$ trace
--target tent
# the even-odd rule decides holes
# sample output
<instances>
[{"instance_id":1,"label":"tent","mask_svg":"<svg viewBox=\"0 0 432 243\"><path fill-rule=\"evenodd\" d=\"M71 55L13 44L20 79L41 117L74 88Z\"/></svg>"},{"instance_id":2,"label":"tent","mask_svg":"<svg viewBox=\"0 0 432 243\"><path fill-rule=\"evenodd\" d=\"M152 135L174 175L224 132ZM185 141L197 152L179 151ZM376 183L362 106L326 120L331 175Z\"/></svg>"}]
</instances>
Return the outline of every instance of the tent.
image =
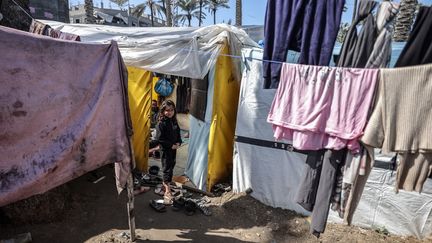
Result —
<instances>
[{"instance_id":1,"label":"tent","mask_svg":"<svg viewBox=\"0 0 432 243\"><path fill-rule=\"evenodd\" d=\"M292 210L304 215L310 215L293 200L300 181L300 176L306 156L290 151L290 141L274 142L272 126L266 120L276 90L263 89L262 66L262 50L256 49L243 50L244 71L240 91L238 109L237 124L235 134L236 139L234 152L233 189L236 192L252 191L251 196L265 204L274 207L279 207ZM393 155L382 155L377 151L376 162L367 182L352 223L359 226L370 228L385 228L391 233L401 235L414 235L420 238L429 236L432 232L432 179L428 179L421 194L414 192L399 191L396 195L394 188L394 181L396 177L396 172L392 170L390 161ZM336 212L330 211L329 222L343 223Z\"/></svg>"},{"instance_id":2,"label":"tent","mask_svg":"<svg viewBox=\"0 0 432 243\"><path fill-rule=\"evenodd\" d=\"M146 118L150 109L151 96L149 92L151 80L151 74L145 72L154 72L197 79L204 79L210 72L205 121L200 121L190 115L190 128L189 157L185 174L201 189L209 189L216 183L228 177L232 171L232 158L233 144L241 71L241 60L230 56L240 56L243 46L258 46L244 31L230 25L217 25L198 28L155 28L121 27L77 24L67 24L50 21L42 21L60 31L80 35L82 42L103 43L113 40L117 41L124 61L128 67L129 75L129 101L134 130L133 143L137 167L142 170L147 170L147 149L144 141L148 141L150 124Z\"/></svg>"}]
</instances>

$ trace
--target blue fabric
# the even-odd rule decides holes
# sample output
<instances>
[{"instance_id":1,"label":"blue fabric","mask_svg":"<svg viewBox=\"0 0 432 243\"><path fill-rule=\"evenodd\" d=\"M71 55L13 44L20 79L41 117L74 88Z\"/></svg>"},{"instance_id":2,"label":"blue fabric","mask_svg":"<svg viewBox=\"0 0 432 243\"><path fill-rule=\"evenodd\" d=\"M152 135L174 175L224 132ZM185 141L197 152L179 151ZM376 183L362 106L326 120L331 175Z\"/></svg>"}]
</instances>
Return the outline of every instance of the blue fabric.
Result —
<instances>
[{"instance_id":1,"label":"blue fabric","mask_svg":"<svg viewBox=\"0 0 432 243\"><path fill-rule=\"evenodd\" d=\"M343 7L346 0L322 0L318 1L314 0L269 0L267 4L264 31L264 50L263 59L281 62L285 62L288 50L300 52L298 63L314 65L327 65L329 64L339 28ZM265 81L264 88L278 88L281 67L281 63L267 62L263 62L263 74Z\"/></svg>"}]
</instances>

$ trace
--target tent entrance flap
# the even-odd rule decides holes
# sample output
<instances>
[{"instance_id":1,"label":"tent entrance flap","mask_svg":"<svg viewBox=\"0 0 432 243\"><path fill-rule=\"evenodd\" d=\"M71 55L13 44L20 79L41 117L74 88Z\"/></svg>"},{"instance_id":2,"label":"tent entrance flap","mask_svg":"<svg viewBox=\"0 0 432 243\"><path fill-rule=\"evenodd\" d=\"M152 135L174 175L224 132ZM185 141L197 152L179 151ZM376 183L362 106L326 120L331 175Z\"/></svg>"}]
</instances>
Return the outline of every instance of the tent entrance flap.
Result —
<instances>
[{"instance_id":1,"label":"tent entrance flap","mask_svg":"<svg viewBox=\"0 0 432 243\"><path fill-rule=\"evenodd\" d=\"M132 137L132 143L136 164L136 168L141 171L147 171L148 165L148 156L150 132L150 127L151 123L150 119L152 92L152 73L148 71L138 68L128 66L128 97L133 129L134 133Z\"/></svg>"},{"instance_id":2,"label":"tent entrance flap","mask_svg":"<svg viewBox=\"0 0 432 243\"><path fill-rule=\"evenodd\" d=\"M213 110L212 121L210 131L209 143L207 189L210 190L214 185L230 176L232 172L234 137L236 123L238 98L239 98L240 85L232 74L232 66L231 57L226 56L229 52L229 48L226 42L221 51L221 56L217 59L214 83Z\"/></svg>"}]
</instances>

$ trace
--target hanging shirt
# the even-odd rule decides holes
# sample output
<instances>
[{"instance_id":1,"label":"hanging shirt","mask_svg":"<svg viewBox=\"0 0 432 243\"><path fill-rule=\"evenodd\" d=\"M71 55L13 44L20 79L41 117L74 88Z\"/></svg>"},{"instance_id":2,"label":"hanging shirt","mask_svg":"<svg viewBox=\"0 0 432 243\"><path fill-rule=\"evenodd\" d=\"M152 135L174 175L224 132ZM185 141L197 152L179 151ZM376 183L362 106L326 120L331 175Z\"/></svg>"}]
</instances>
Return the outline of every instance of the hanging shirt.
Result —
<instances>
[{"instance_id":1,"label":"hanging shirt","mask_svg":"<svg viewBox=\"0 0 432 243\"><path fill-rule=\"evenodd\" d=\"M363 133L367 118L367 114L372 100L379 70L372 69L339 68L291 64L282 64L281 81L268 116L268 122L273 124L275 139L283 139L292 140L295 148L302 150L341 149L347 146L351 150L356 151L359 146L357 140Z\"/></svg>"}]
</instances>

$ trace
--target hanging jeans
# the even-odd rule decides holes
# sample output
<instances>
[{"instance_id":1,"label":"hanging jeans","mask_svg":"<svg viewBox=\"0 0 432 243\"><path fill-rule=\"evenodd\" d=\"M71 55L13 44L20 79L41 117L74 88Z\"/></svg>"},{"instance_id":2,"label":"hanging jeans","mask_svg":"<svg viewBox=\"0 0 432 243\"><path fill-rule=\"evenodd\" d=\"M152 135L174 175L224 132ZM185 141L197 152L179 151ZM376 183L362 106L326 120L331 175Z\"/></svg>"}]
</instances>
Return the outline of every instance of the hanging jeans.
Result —
<instances>
[{"instance_id":1,"label":"hanging jeans","mask_svg":"<svg viewBox=\"0 0 432 243\"><path fill-rule=\"evenodd\" d=\"M336 176L340 166L343 166L347 153L347 149L343 149L341 150L322 150L310 152L308 156L301 182L296 198L296 202L309 211L312 211L311 233L317 236L325 230L333 189L336 183Z\"/></svg>"}]
</instances>

